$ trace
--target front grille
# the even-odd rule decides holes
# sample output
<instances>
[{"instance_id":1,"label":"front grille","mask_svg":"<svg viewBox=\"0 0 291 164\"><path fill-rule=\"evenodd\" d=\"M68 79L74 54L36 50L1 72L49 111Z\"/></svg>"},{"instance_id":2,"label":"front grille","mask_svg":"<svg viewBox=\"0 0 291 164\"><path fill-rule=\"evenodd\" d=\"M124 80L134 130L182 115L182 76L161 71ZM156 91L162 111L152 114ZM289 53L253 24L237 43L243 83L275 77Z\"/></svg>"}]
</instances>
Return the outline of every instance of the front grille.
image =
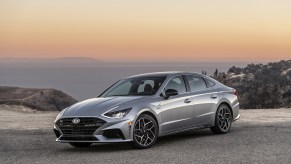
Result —
<instances>
[{"instance_id":1,"label":"front grille","mask_svg":"<svg viewBox=\"0 0 291 164\"><path fill-rule=\"evenodd\" d=\"M95 137L90 135L91 136L63 136L59 139L62 140L67 140L82 141L97 141L99 140Z\"/></svg>"},{"instance_id":2,"label":"front grille","mask_svg":"<svg viewBox=\"0 0 291 164\"><path fill-rule=\"evenodd\" d=\"M92 135L98 128L102 126L106 123L104 120L97 118L77 118L79 119L79 123L73 123L73 119L76 119L74 118L64 118L57 121L57 125L61 131L64 135Z\"/></svg>"}]
</instances>

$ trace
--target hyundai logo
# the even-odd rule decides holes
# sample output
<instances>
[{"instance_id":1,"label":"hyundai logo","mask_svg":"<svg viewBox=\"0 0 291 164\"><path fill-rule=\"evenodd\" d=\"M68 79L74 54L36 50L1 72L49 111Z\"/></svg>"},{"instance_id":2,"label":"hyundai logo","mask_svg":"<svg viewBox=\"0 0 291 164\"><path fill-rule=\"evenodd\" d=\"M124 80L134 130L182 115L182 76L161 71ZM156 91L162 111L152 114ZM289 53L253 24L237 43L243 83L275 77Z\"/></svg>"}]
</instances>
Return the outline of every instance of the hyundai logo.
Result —
<instances>
[{"instance_id":1,"label":"hyundai logo","mask_svg":"<svg viewBox=\"0 0 291 164\"><path fill-rule=\"evenodd\" d=\"M77 124L80 123L80 119L78 118L74 118L72 121L73 124Z\"/></svg>"}]
</instances>

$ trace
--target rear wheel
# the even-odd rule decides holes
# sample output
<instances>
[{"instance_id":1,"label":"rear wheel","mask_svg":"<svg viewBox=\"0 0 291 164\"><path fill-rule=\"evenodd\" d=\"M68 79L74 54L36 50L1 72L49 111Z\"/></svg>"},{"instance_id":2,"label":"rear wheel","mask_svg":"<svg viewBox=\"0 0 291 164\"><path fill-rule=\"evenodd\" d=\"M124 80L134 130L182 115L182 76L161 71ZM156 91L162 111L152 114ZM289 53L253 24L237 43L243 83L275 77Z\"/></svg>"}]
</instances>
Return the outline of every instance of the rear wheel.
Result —
<instances>
[{"instance_id":1,"label":"rear wheel","mask_svg":"<svg viewBox=\"0 0 291 164\"><path fill-rule=\"evenodd\" d=\"M224 134L230 131L231 126L232 122L232 117L231 110L227 105L223 104L219 106L216 113L215 122L215 126L213 127L211 127L211 131L216 134Z\"/></svg>"},{"instance_id":2,"label":"rear wheel","mask_svg":"<svg viewBox=\"0 0 291 164\"><path fill-rule=\"evenodd\" d=\"M75 147L81 148L84 147L88 147L93 143L81 142L73 142L69 143L69 144Z\"/></svg>"},{"instance_id":3,"label":"rear wheel","mask_svg":"<svg viewBox=\"0 0 291 164\"><path fill-rule=\"evenodd\" d=\"M156 141L158 136L158 127L157 123L153 117L147 114L141 114L136 121L134 126L133 133L133 146L137 148L143 149L151 147Z\"/></svg>"}]
</instances>

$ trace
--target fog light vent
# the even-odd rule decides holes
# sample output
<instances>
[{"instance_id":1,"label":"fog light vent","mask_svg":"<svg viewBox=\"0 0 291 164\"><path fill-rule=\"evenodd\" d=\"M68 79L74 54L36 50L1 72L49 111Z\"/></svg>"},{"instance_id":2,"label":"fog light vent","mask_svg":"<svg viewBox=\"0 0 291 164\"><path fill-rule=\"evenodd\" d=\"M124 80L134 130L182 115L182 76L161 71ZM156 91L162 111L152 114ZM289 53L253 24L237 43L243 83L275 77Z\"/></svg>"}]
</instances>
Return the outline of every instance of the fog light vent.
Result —
<instances>
[{"instance_id":1,"label":"fog light vent","mask_svg":"<svg viewBox=\"0 0 291 164\"><path fill-rule=\"evenodd\" d=\"M110 129L108 130L104 130L103 135L104 136L107 138L113 138L111 139L116 138L120 138L125 139L124 135L123 134L120 129Z\"/></svg>"}]
</instances>

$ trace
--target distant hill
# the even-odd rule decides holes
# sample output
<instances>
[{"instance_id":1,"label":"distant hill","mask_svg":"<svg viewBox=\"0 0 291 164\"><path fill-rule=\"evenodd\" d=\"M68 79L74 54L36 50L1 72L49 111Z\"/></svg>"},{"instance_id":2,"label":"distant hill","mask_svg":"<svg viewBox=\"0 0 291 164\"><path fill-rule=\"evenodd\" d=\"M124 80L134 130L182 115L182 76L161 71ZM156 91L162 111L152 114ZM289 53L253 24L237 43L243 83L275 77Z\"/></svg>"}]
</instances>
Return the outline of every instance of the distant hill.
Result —
<instances>
[{"instance_id":1,"label":"distant hill","mask_svg":"<svg viewBox=\"0 0 291 164\"><path fill-rule=\"evenodd\" d=\"M77 100L66 94L61 91L53 89L44 89L26 88L12 87L0 86L0 104L13 105L21 105L38 110L45 111L59 111L77 102Z\"/></svg>"},{"instance_id":2,"label":"distant hill","mask_svg":"<svg viewBox=\"0 0 291 164\"><path fill-rule=\"evenodd\" d=\"M263 65L264 64L249 64L243 68L233 66L229 69L227 73L221 72L220 74L217 70L214 74L213 77L219 81L237 90L241 108L247 109L258 108L272 108L291 107L291 60L283 60L279 62L274 62Z\"/></svg>"}]
</instances>

